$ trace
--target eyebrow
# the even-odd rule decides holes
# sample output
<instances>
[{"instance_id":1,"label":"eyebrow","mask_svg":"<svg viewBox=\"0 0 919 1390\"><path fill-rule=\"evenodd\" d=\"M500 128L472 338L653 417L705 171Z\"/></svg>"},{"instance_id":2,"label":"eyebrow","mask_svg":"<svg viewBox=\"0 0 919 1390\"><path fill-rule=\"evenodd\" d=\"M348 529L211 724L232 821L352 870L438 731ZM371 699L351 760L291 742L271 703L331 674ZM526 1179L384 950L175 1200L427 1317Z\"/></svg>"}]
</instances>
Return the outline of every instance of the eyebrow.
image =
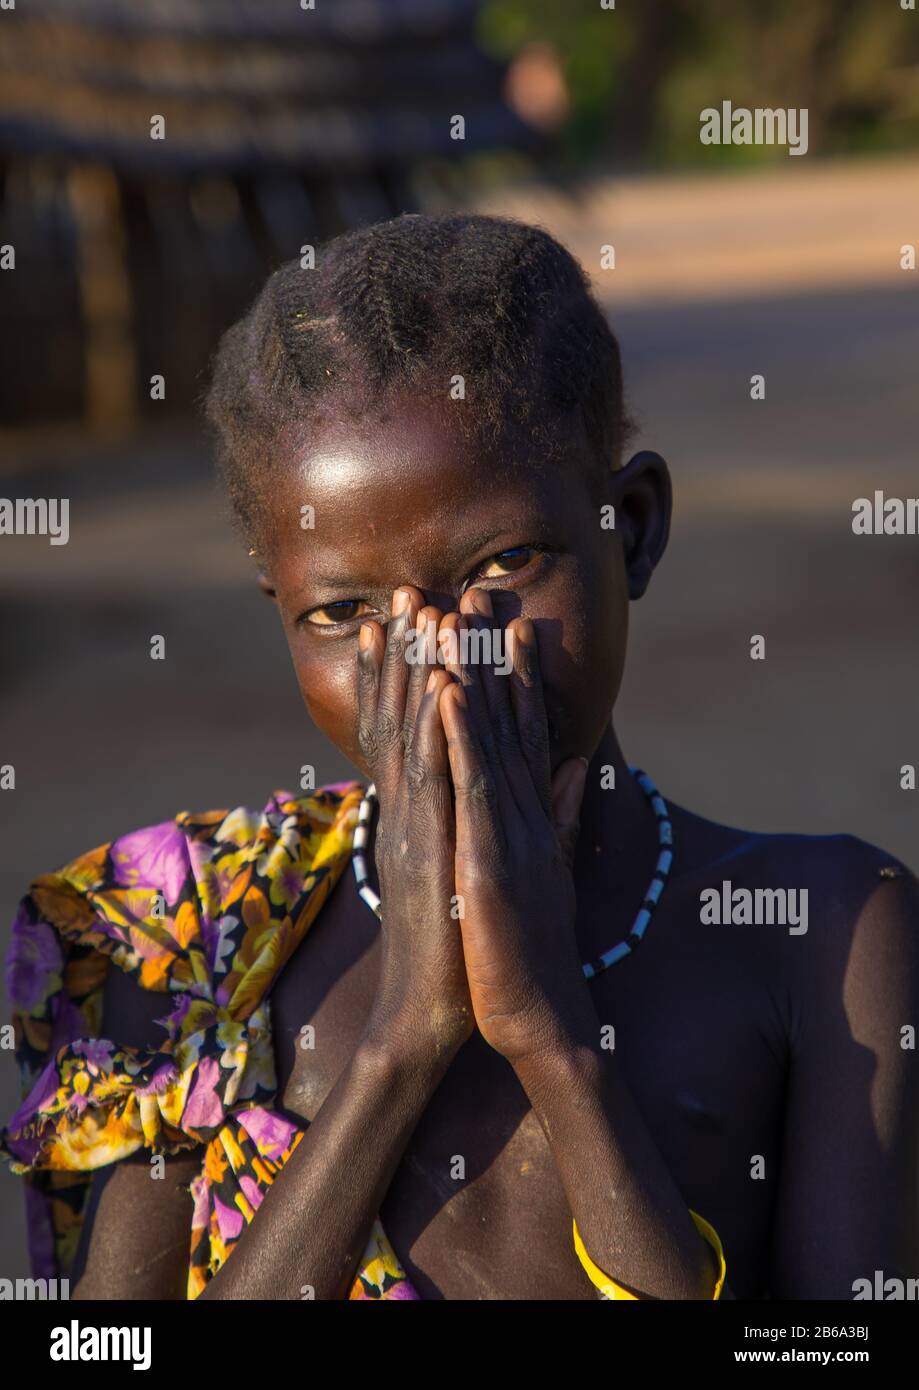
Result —
<instances>
[{"instance_id":1,"label":"eyebrow","mask_svg":"<svg viewBox=\"0 0 919 1390\"><path fill-rule=\"evenodd\" d=\"M384 587L362 575L346 573L319 573L312 578L310 587L317 588L321 586L333 589L352 587L357 588L379 588ZM510 526L503 526L494 530L463 538L463 549L471 554L479 551L509 532Z\"/></svg>"}]
</instances>

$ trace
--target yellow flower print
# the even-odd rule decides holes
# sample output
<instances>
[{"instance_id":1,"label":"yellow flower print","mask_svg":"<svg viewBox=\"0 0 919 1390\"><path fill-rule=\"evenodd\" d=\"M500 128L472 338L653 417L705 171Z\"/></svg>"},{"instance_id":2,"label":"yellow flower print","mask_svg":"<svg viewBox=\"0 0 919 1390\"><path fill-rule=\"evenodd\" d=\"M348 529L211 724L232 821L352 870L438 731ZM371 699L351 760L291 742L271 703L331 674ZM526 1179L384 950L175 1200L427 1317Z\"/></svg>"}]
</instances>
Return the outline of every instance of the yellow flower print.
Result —
<instances>
[{"instance_id":1,"label":"yellow flower print","mask_svg":"<svg viewBox=\"0 0 919 1390\"><path fill-rule=\"evenodd\" d=\"M29 1123L43 1145L34 1160L14 1167L18 1173L43 1168L51 1179L68 1178L75 1188L69 1208L57 1200L50 1215L57 1259L68 1266L75 1252L89 1172L144 1150L169 1153L204 1145L190 1231L188 1296L195 1299L233 1251L241 1231L303 1136L277 1109L277 1085L267 992L346 870L362 788L350 784L302 798L278 792L262 813L242 809L178 815L173 822L129 834L32 883L24 922L58 932L64 964L60 973L62 1006L80 1011L72 1046L51 1057L54 1041L50 1016L22 1017L34 1007L15 1000L20 1074L41 1090L40 1109ZM87 1046L102 1047L100 1011L106 972L121 969L147 989L161 992L160 1018L176 1012L170 1034L158 1035L162 1051L113 1047L108 1070ZM381 1232L368 1250L363 1297L399 1297L401 1268ZM155 886L166 896L166 916L153 918ZM277 1139L271 1159L257 1150L266 1133ZM43 1201L56 1189L35 1189Z\"/></svg>"},{"instance_id":2,"label":"yellow flower print","mask_svg":"<svg viewBox=\"0 0 919 1390\"><path fill-rule=\"evenodd\" d=\"M220 1026L217 1031L217 1039L225 1046L220 1058L220 1065L223 1070L233 1072L225 1088L225 1102L228 1106L236 1101L248 1060L248 1036L244 1025L228 1021Z\"/></svg>"},{"instance_id":3,"label":"yellow flower print","mask_svg":"<svg viewBox=\"0 0 919 1390\"><path fill-rule=\"evenodd\" d=\"M228 1004L229 1011L237 1018L247 1018L259 1004L276 975L282 960L286 959L292 935L292 925L289 917L280 922L274 923L257 937L251 932L247 938L245 953L239 953L244 960L251 957L254 947L255 959L238 983L234 982L234 988Z\"/></svg>"},{"instance_id":4,"label":"yellow flower print","mask_svg":"<svg viewBox=\"0 0 919 1390\"><path fill-rule=\"evenodd\" d=\"M243 1146L249 1144L249 1137L244 1127L237 1124L227 1124L221 1132L221 1138L231 1166L234 1172L244 1171L248 1162Z\"/></svg>"},{"instance_id":5,"label":"yellow flower print","mask_svg":"<svg viewBox=\"0 0 919 1390\"><path fill-rule=\"evenodd\" d=\"M225 1049L227 1053L237 1052L247 1041L247 1030L244 1024L228 1016L223 1016L218 1024L216 1031L217 1040Z\"/></svg>"},{"instance_id":6,"label":"yellow flower print","mask_svg":"<svg viewBox=\"0 0 919 1390\"><path fill-rule=\"evenodd\" d=\"M261 877L273 880L284 873L289 865L309 854L309 846L304 844L299 828L292 819L280 832L269 841L266 851L260 855L256 862L256 870Z\"/></svg>"},{"instance_id":7,"label":"yellow flower print","mask_svg":"<svg viewBox=\"0 0 919 1390\"><path fill-rule=\"evenodd\" d=\"M180 904L175 914L173 925L173 930L176 941L180 947L186 947L198 937L200 929L199 915L197 909L191 902L185 901Z\"/></svg>"},{"instance_id":8,"label":"yellow flower print","mask_svg":"<svg viewBox=\"0 0 919 1390\"><path fill-rule=\"evenodd\" d=\"M205 1174L209 1181L218 1184L222 1182L228 1167L227 1158L219 1142L215 1140L207 1145L204 1167Z\"/></svg>"},{"instance_id":9,"label":"yellow flower print","mask_svg":"<svg viewBox=\"0 0 919 1390\"><path fill-rule=\"evenodd\" d=\"M98 926L93 908L87 899L75 894L59 875L49 875L37 881L32 888L32 897L42 917L65 934L78 936L88 933L98 937Z\"/></svg>"},{"instance_id":10,"label":"yellow flower print","mask_svg":"<svg viewBox=\"0 0 919 1390\"><path fill-rule=\"evenodd\" d=\"M259 1090L271 1092L275 1092L277 1081L273 1051L270 1038L255 1036L250 1031L248 1053L244 1074L236 1096L237 1101L253 1100Z\"/></svg>"},{"instance_id":11,"label":"yellow flower print","mask_svg":"<svg viewBox=\"0 0 919 1390\"><path fill-rule=\"evenodd\" d=\"M143 988L162 991L167 989L171 962L169 956L164 953L142 960L140 971L140 983Z\"/></svg>"},{"instance_id":12,"label":"yellow flower print","mask_svg":"<svg viewBox=\"0 0 919 1390\"><path fill-rule=\"evenodd\" d=\"M217 843L229 842L241 847L250 846L256 837L261 817L248 808L240 807L227 813L213 837Z\"/></svg>"},{"instance_id":13,"label":"yellow flower print","mask_svg":"<svg viewBox=\"0 0 919 1390\"><path fill-rule=\"evenodd\" d=\"M206 911L210 917L215 918L243 896L251 880L252 868L249 855L244 849L235 853L228 853L202 866L199 888Z\"/></svg>"},{"instance_id":14,"label":"yellow flower print","mask_svg":"<svg viewBox=\"0 0 919 1390\"><path fill-rule=\"evenodd\" d=\"M269 892L270 900L275 906L279 906L290 912L304 894L311 867L310 861L302 857L286 864L272 864L272 872L269 876L270 887Z\"/></svg>"},{"instance_id":15,"label":"yellow flower print","mask_svg":"<svg viewBox=\"0 0 919 1390\"><path fill-rule=\"evenodd\" d=\"M66 881L78 890L83 892L97 888L102 882L108 845L104 844L70 862L66 870Z\"/></svg>"},{"instance_id":16,"label":"yellow flower print","mask_svg":"<svg viewBox=\"0 0 919 1390\"><path fill-rule=\"evenodd\" d=\"M242 964L251 959L251 939L271 926L271 916L269 906L264 894L260 889L253 887L246 893L242 906L242 916L249 935L243 945Z\"/></svg>"}]
</instances>

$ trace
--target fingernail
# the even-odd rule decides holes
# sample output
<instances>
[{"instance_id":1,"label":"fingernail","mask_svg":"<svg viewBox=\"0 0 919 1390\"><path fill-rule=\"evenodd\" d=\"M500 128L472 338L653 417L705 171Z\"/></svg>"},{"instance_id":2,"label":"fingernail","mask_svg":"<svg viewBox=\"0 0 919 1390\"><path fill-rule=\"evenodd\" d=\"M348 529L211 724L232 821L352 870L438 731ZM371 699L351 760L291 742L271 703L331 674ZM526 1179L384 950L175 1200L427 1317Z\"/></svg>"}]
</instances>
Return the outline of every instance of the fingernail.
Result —
<instances>
[{"instance_id":1,"label":"fingernail","mask_svg":"<svg viewBox=\"0 0 919 1390\"><path fill-rule=\"evenodd\" d=\"M403 613L407 608L411 600L410 594L406 590L398 589L393 593L392 606L392 612L393 616L397 616Z\"/></svg>"},{"instance_id":2,"label":"fingernail","mask_svg":"<svg viewBox=\"0 0 919 1390\"><path fill-rule=\"evenodd\" d=\"M485 616L493 616L493 606L487 591L481 590L477 590L473 598L473 603L477 612Z\"/></svg>"},{"instance_id":3,"label":"fingernail","mask_svg":"<svg viewBox=\"0 0 919 1390\"><path fill-rule=\"evenodd\" d=\"M456 683L453 688L455 692L453 698L460 707L467 708L467 700L462 685L458 683Z\"/></svg>"},{"instance_id":4,"label":"fingernail","mask_svg":"<svg viewBox=\"0 0 919 1390\"><path fill-rule=\"evenodd\" d=\"M372 643L373 639L373 627L368 624L362 624L359 631L359 651L366 651Z\"/></svg>"},{"instance_id":5,"label":"fingernail","mask_svg":"<svg viewBox=\"0 0 919 1390\"><path fill-rule=\"evenodd\" d=\"M431 693L435 690L437 683L437 672L432 672L429 677L425 689L425 693Z\"/></svg>"}]
</instances>

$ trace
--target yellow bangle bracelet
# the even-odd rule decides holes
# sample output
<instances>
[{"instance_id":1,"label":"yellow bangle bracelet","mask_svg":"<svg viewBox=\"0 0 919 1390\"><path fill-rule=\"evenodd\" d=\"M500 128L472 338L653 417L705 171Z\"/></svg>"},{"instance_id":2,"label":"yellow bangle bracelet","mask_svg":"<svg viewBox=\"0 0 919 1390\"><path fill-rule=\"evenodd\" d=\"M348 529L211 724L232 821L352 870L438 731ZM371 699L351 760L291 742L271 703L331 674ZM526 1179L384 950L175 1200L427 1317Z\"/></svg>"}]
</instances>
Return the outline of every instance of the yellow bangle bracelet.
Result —
<instances>
[{"instance_id":1,"label":"yellow bangle bracelet","mask_svg":"<svg viewBox=\"0 0 919 1390\"><path fill-rule=\"evenodd\" d=\"M591 1281L600 1292L603 1298L609 1300L619 1300L640 1301L637 1297L617 1284L592 1261L583 1244L575 1221L573 1227L575 1249L581 1263ZM714 1251L718 1266L718 1276L713 1295L713 1301L720 1299L726 1275L726 1263L720 1239L712 1226L690 1208L690 1214L698 1231Z\"/></svg>"}]
</instances>

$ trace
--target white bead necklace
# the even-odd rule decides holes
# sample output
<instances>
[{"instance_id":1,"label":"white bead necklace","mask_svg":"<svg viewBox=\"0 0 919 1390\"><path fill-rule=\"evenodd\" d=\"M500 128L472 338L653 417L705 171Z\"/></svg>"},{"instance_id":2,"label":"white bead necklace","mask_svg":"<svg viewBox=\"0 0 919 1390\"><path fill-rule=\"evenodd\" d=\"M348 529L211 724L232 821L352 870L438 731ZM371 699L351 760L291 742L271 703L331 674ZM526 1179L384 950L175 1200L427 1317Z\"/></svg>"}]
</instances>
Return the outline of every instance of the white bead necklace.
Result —
<instances>
[{"instance_id":1,"label":"white bead necklace","mask_svg":"<svg viewBox=\"0 0 919 1390\"><path fill-rule=\"evenodd\" d=\"M631 773L647 797L657 820L660 851L652 879L630 931L626 938L605 952L592 963L584 963L582 968L586 978L593 978L634 951L640 945L667 882L673 859L673 834L667 806L651 779L639 769L630 768ZM376 795L375 786L371 783L360 805L352 849L352 860L359 894L377 917L381 918L381 900L370 886L365 854Z\"/></svg>"}]
</instances>

